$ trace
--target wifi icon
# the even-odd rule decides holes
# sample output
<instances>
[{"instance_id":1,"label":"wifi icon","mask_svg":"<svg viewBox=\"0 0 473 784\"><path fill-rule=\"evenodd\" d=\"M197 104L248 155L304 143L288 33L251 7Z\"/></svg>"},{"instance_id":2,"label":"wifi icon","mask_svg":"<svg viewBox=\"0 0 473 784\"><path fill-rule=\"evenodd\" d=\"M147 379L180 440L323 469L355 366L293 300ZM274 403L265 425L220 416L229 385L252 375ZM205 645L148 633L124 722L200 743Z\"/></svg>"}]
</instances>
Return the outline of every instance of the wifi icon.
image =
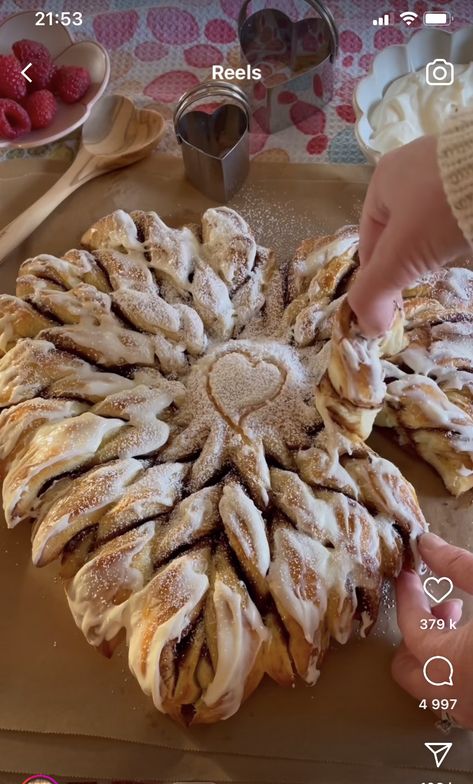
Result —
<instances>
[{"instance_id":1,"label":"wifi icon","mask_svg":"<svg viewBox=\"0 0 473 784\"><path fill-rule=\"evenodd\" d=\"M400 14L401 19L409 26L413 23L418 16L418 14L414 12L411 11L407 11Z\"/></svg>"}]
</instances>

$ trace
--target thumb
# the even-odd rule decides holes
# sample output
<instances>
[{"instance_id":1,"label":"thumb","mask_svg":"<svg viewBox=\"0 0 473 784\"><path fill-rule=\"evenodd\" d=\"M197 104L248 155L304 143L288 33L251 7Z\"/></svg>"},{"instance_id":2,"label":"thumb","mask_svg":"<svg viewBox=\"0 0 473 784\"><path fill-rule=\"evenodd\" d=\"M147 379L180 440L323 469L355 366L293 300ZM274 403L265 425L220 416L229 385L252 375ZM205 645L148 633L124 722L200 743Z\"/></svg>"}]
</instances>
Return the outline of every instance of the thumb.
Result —
<instances>
[{"instance_id":1,"label":"thumb","mask_svg":"<svg viewBox=\"0 0 473 784\"><path fill-rule=\"evenodd\" d=\"M387 332L391 325L394 315L394 303L400 301L402 289L410 285L418 276L416 265L409 261L405 249L408 243L399 239L402 235L392 219L381 234L371 256L370 262L360 268L348 293L348 301L356 316L362 332L367 337L376 337Z\"/></svg>"}]
</instances>

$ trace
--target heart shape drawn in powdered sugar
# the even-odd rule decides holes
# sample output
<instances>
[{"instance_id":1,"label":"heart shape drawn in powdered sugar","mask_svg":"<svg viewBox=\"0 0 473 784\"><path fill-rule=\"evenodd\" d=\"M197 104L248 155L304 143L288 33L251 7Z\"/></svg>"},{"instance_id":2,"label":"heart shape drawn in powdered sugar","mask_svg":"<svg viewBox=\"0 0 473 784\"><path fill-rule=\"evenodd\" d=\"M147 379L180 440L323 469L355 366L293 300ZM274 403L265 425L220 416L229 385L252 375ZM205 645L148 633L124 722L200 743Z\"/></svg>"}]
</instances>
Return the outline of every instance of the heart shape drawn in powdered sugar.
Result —
<instances>
[{"instance_id":1,"label":"heart shape drawn in powdered sugar","mask_svg":"<svg viewBox=\"0 0 473 784\"><path fill-rule=\"evenodd\" d=\"M262 407L275 398L281 390L284 382L284 375L280 368L270 361L257 359L239 352L232 352L218 358L211 369L209 377L209 391L216 407L225 418L230 420L234 425L238 426L244 417Z\"/></svg>"}]
</instances>

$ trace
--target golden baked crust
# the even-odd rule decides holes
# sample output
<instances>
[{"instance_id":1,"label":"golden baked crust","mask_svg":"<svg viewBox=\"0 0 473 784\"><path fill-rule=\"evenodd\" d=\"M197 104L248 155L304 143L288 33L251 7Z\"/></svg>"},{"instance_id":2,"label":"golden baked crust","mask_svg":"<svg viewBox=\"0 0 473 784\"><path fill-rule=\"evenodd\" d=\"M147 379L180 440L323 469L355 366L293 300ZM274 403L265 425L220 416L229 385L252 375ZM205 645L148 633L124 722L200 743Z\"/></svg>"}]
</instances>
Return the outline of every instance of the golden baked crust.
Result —
<instances>
[{"instance_id":1,"label":"golden baked crust","mask_svg":"<svg viewBox=\"0 0 473 784\"><path fill-rule=\"evenodd\" d=\"M385 395L381 355L403 350L401 316L385 341L365 341L340 290L356 268L357 235L354 227L304 243L284 280L269 250L258 246L245 220L228 208L208 209L199 226L169 229L155 213L117 211L99 221L83 235L84 250L69 251L62 259L44 255L26 261L19 271L17 297L0 300L0 345L6 353L0 360L0 474L7 525L32 521L32 559L39 567L58 559L72 615L89 642L109 657L126 636L131 671L158 709L183 722L211 722L231 716L266 674L286 686L298 677L313 684L332 637L344 644L357 629L364 636L376 621L383 580L397 575L403 565L416 566L416 538L426 526L413 489L396 468L363 444ZM319 354L316 344L328 331L332 339Z\"/></svg>"}]
</instances>

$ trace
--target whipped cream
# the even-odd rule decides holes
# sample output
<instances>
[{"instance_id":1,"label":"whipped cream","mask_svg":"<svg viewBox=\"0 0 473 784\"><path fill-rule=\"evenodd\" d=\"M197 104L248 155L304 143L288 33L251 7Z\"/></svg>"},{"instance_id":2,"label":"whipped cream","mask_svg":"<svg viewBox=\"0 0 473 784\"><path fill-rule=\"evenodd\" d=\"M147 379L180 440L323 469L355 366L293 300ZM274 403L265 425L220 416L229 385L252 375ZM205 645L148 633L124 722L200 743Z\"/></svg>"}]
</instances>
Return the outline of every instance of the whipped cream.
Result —
<instances>
[{"instance_id":1,"label":"whipped cream","mask_svg":"<svg viewBox=\"0 0 473 784\"><path fill-rule=\"evenodd\" d=\"M389 86L381 100L371 112L370 121L373 130L370 140L371 147L382 154L424 135L438 133L445 122L450 116L472 105L473 101L473 62L468 65L454 65L455 77L451 85L429 85L426 81L426 68L410 73L397 79Z\"/></svg>"}]
</instances>

